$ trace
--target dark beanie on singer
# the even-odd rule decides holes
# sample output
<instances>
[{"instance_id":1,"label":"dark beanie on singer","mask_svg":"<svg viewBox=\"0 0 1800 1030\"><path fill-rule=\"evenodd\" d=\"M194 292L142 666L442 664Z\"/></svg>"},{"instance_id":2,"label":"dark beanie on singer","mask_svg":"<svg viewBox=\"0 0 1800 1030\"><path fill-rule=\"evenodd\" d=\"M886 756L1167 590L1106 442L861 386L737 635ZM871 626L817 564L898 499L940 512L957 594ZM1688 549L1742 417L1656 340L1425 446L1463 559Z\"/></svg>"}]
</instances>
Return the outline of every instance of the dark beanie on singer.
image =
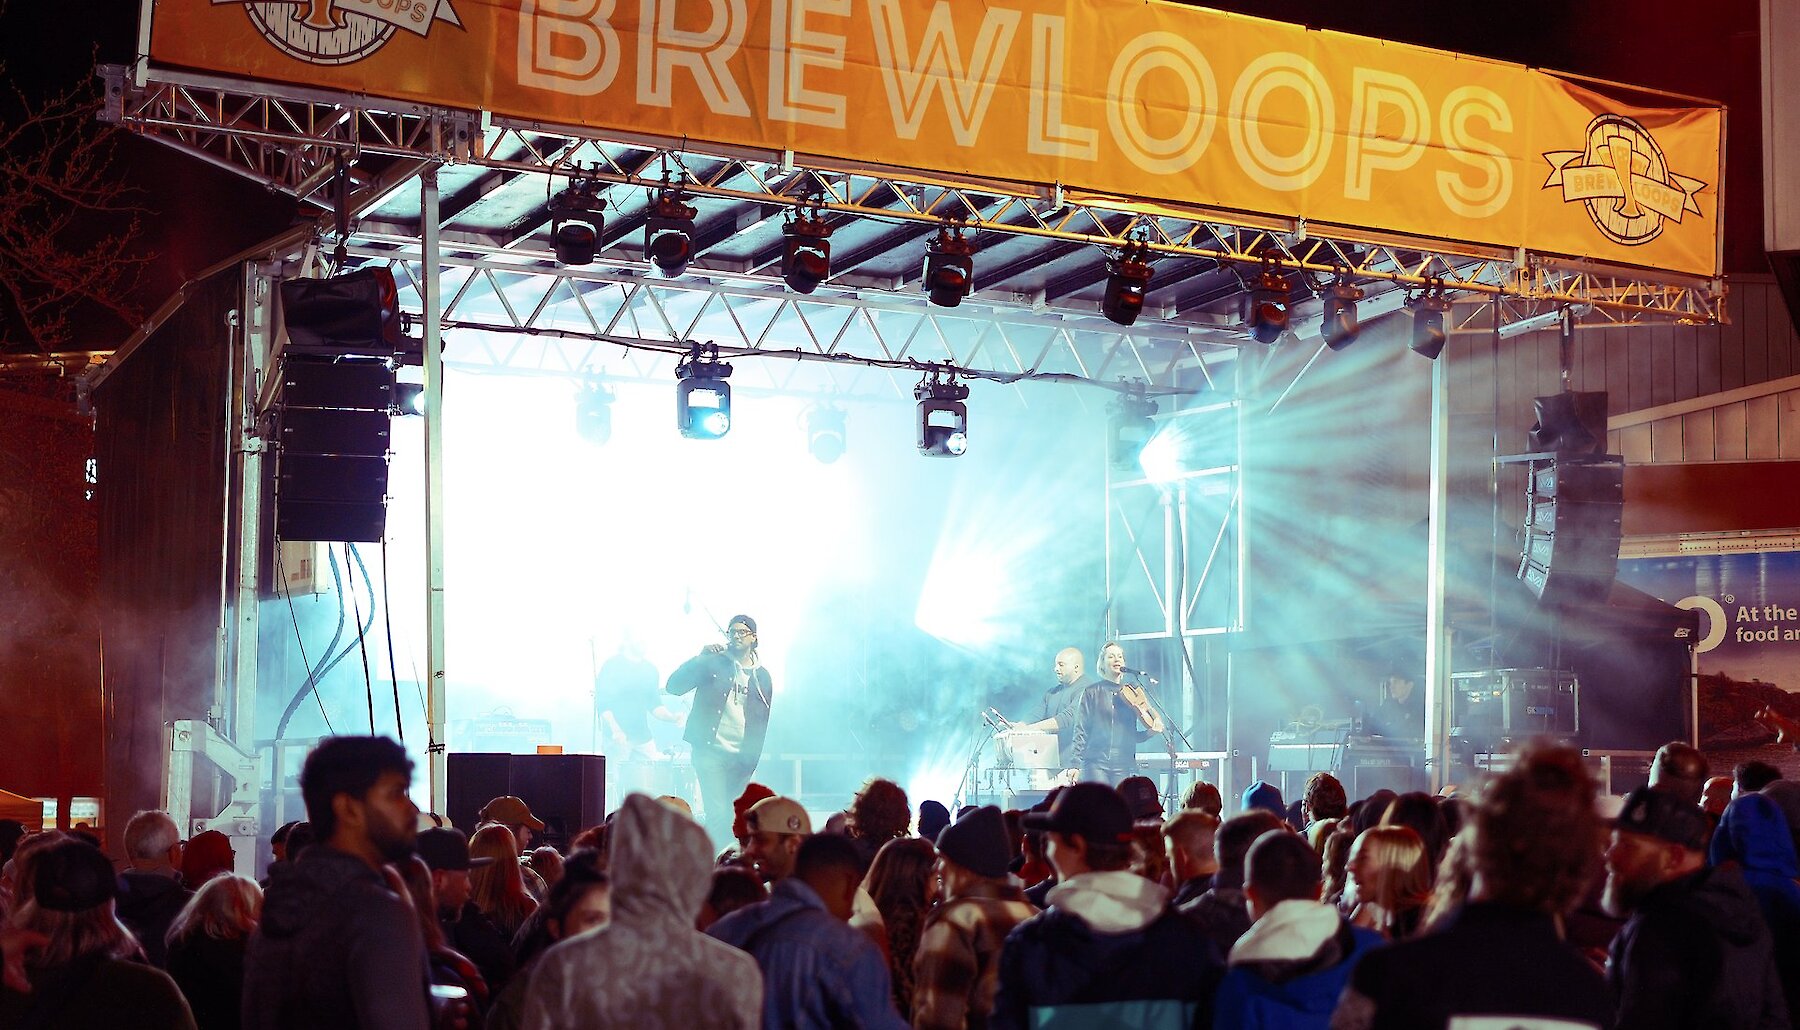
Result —
<instances>
[{"instance_id":1,"label":"dark beanie on singer","mask_svg":"<svg viewBox=\"0 0 1800 1030\"><path fill-rule=\"evenodd\" d=\"M1006 834L1004 818L998 806L988 805L975 809L939 831L936 843L938 852L946 859L983 877L997 879L1006 876L1012 855Z\"/></svg>"}]
</instances>

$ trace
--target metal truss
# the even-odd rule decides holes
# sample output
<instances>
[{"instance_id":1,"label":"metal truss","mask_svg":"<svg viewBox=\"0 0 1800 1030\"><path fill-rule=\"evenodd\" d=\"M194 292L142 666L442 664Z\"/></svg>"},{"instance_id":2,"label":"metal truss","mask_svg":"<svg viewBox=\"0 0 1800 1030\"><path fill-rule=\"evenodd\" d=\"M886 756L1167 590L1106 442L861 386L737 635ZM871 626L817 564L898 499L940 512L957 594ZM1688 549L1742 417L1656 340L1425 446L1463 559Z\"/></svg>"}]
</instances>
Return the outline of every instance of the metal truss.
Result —
<instances>
[{"instance_id":1,"label":"metal truss","mask_svg":"<svg viewBox=\"0 0 1800 1030\"><path fill-rule=\"evenodd\" d=\"M803 361L847 368L850 380L838 379L840 389L859 390L875 383L886 396L909 396L914 381L928 366L948 364L982 378L1007 383L1030 379L1113 385L1125 378L1140 380L1159 392L1183 392L1212 385L1208 366L1235 355L1236 347L1188 327L1152 322L1128 331L1098 318L1079 320L1018 305L966 303L957 309L941 309L857 290L799 295L748 276L731 284L692 278L661 280L596 266L576 268L521 265L516 256L443 253L441 322L451 330L480 330L453 336L453 365L580 376L616 357L625 359L625 378L665 378L673 356L686 352L690 340L718 343L721 355L788 359L753 362L773 391L801 389L795 368ZM401 287L402 305L417 301L424 273L417 256L384 243L352 245L350 255L388 265ZM864 377L871 367L881 372L873 381Z\"/></svg>"},{"instance_id":2,"label":"metal truss","mask_svg":"<svg viewBox=\"0 0 1800 1030\"><path fill-rule=\"evenodd\" d=\"M775 209L804 207L917 228L953 224L966 230L1109 248L1140 240L1154 257L1197 259L1249 272L1260 266L1307 278L1338 275L1406 290L1427 288L1536 305L1575 306L1613 324L1674 320L1700 323L1726 321L1723 282L1463 244L1309 224L1302 220L1151 205L1126 198L1072 196L1061 189L967 180L928 171L880 168L792 154L614 134L357 95L150 69L137 81L120 67L108 66L106 118L321 206L330 206L322 191L340 154L356 161L373 156L481 166L506 172L585 177L605 185L652 191L662 186L664 171L689 195L745 202Z\"/></svg>"}]
</instances>

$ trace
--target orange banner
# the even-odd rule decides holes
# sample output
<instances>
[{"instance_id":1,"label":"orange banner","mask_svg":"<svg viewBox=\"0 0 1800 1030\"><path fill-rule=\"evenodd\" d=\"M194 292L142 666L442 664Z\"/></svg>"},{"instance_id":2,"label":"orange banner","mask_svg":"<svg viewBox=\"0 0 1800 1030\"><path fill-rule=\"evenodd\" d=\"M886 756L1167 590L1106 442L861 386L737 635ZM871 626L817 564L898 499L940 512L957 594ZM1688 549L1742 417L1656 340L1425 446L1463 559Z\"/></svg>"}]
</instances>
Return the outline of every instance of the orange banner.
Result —
<instances>
[{"instance_id":1,"label":"orange banner","mask_svg":"<svg viewBox=\"0 0 1800 1030\"><path fill-rule=\"evenodd\" d=\"M1277 216L1714 276L1718 271L1724 109L1700 103L1651 108L1626 105L1595 86L1514 65L1202 9L1140 0L933 0L154 0L151 53L156 64L350 91L533 120L803 154Z\"/></svg>"}]
</instances>

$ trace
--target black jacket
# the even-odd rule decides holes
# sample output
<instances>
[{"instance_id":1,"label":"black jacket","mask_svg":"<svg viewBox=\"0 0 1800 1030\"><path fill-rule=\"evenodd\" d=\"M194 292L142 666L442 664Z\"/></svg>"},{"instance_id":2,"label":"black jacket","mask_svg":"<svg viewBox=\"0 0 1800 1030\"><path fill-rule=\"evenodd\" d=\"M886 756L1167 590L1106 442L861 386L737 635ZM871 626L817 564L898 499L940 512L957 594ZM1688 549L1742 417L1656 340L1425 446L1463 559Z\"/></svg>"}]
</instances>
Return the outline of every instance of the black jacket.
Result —
<instances>
[{"instance_id":1,"label":"black jacket","mask_svg":"<svg viewBox=\"0 0 1800 1030\"><path fill-rule=\"evenodd\" d=\"M1055 1025L1125 1026L1143 1023L1149 1015L1141 1006L1146 1002L1166 1001L1194 1008L1193 1027L1209 1026L1214 994L1225 969L1220 954L1196 924L1165 908L1138 928L1113 933L1098 931L1079 915L1053 902L1048 909L1017 925L1008 935L1001 953L998 994L988 1026L997 1030L1023 1030L1048 1017ZM1053 1022L1059 1016L1071 1023Z\"/></svg>"},{"instance_id":2,"label":"black jacket","mask_svg":"<svg viewBox=\"0 0 1800 1030\"><path fill-rule=\"evenodd\" d=\"M468 958L479 970L492 995L497 995L518 970L512 943L493 921L471 901L466 903L455 919L443 918L440 909L440 923L448 946Z\"/></svg>"},{"instance_id":3,"label":"black jacket","mask_svg":"<svg viewBox=\"0 0 1800 1030\"><path fill-rule=\"evenodd\" d=\"M167 967L165 938L170 925L192 896L192 892L185 888L179 878L154 872L127 869L119 875L115 914L138 939L151 963L159 967Z\"/></svg>"},{"instance_id":4,"label":"black jacket","mask_svg":"<svg viewBox=\"0 0 1800 1030\"><path fill-rule=\"evenodd\" d=\"M428 1024L429 965L417 916L410 903L390 892L382 875L359 859L320 843L310 846L290 868L276 871L266 892L261 923L250 942L246 962L242 1026L262 1030L352 1030L425 1030Z\"/></svg>"},{"instance_id":5,"label":"black jacket","mask_svg":"<svg viewBox=\"0 0 1800 1030\"><path fill-rule=\"evenodd\" d=\"M243 991L246 938L220 939L197 932L169 947L168 972L188 1001L199 1030L237 1030L241 1025L241 1002Z\"/></svg>"},{"instance_id":6,"label":"black jacket","mask_svg":"<svg viewBox=\"0 0 1800 1030\"><path fill-rule=\"evenodd\" d=\"M1548 914L1490 903L1470 903L1454 915L1442 930L1373 950L1359 960L1332 1021L1333 1028L1379 1028L1383 1030L1443 1030L1453 1016L1535 1017L1560 1019L1580 1025L1604 1028L1612 1025L1612 1002L1600 971L1559 938L1553 918Z\"/></svg>"},{"instance_id":7,"label":"black jacket","mask_svg":"<svg viewBox=\"0 0 1800 1030\"><path fill-rule=\"evenodd\" d=\"M1643 899L1612 944L1607 977L1618 999L1619 1030L1646 1028L1742 1028L1748 1030L1789 1026L1786 1006L1775 963L1771 937L1756 900L1733 865L1707 869L1660 886Z\"/></svg>"},{"instance_id":8,"label":"black jacket","mask_svg":"<svg viewBox=\"0 0 1800 1030\"><path fill-rule=\"evenodd\" d=\"M694 747L716 747L718 726L729 693L734 685L736 661L727 654L707 651L689 659L671 673L666 685L668 694L683 695L691 692L695 695L683 738ZM759 665L749 671L751 689L745 700L745 733L739 753L745 756L758 757L762 752L772 700L772 679L766 668Z\"/></svg>"}]
</instances>

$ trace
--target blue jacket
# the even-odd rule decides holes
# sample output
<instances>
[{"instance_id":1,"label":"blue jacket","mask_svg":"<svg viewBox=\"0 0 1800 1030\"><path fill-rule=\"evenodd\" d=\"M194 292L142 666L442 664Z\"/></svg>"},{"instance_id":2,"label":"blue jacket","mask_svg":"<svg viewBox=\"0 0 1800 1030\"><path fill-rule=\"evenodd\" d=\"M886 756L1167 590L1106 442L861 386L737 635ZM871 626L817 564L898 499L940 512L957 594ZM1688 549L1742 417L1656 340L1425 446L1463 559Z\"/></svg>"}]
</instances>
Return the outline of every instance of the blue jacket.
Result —
<instances>
[{"instance_id":1,"label":"blue jacket","mask_svg":"<svg viewBox=\"0 0 1800 1030\"><path fill-rule=\"evenodd\" d=\"M873 940L830 913L815 891L795 877L777 882L768 900L747 906L714 923L706 932L723 942L749 952L764 973L764 1030L826 1030L855 1027L877 1030L906 1030L907 1025L893 1008L890 976L887 962Z\"/></svg>"},{"instance_id":2,"label":"blue jacket","mask_svg":"<svg viewBox=\"0 0 1800 1030\"><path fill-rule=\"evenodd\" d=\"M1214 1007L1214 1025L1221 1028L1325 1030L1356 962L1366 951L1384 944L1379 932L1350 926L1333 908L1315 902L1292 901L1280 903L1260 919L1231 951L1230 968L1221 983Z\"/></svg>"}]
</instances>

